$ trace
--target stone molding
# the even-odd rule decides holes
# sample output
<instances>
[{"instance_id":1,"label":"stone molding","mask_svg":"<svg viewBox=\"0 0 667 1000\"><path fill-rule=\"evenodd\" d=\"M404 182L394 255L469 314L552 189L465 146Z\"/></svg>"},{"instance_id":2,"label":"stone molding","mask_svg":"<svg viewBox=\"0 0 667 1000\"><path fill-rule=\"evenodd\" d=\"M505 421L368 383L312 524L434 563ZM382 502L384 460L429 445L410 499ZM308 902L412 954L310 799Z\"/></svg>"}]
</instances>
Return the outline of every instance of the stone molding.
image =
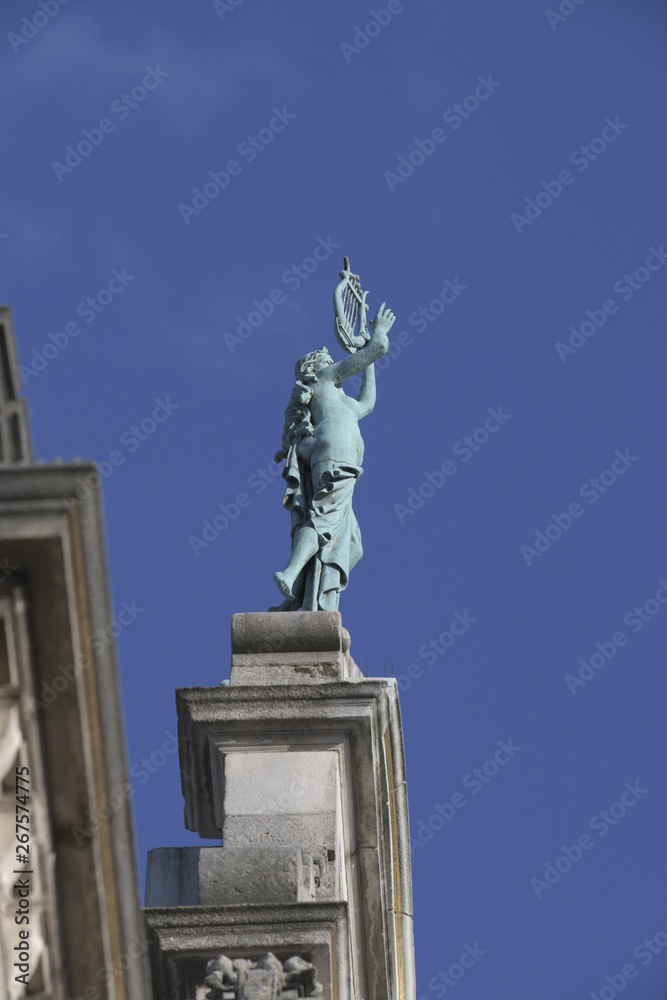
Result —
<instances>
[{"instance_id":1,"label":"stone molding","mask_svg":"<svg viewBox=\"0 0 667 1000\"><path fill-rule=\"evenodd\" d=\"M310 904L297 903L276 905L149 907L145 911L148 928L155 997L165 1000L205 1000L208 991L206 987L207 964L218 959L223 954L254 961L270 951L283 963L297 955L317 968L317 980L322 983L322 1000L362 1000L349 991L348 913L346 903Z\"/></svg>"}]
</instances>

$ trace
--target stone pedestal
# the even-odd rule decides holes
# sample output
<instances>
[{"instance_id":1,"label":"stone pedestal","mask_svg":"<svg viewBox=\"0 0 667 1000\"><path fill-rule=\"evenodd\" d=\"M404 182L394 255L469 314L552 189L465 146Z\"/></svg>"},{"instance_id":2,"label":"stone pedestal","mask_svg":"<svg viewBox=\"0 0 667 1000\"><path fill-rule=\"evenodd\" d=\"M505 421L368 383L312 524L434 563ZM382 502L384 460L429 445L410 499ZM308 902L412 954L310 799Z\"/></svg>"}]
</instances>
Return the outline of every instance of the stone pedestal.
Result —
<instances>
[{"instance_id":1,"label":"stone pedestal","mask_svg":"<svg viewBox=\"0 0 667 1000\"><path fill-rule=\"evenodd\" d=\"M364 679L349 654L349 639L337 612L318 612L234 615L232 625L232 662L230 686L177 690L181 771L186 827L219 844L212 847L156 849L149 854L146 901L156 997L182 1000L319 996L329 1000L415 1000L408 815L400 711L394 680Z\"/></svg>"}]
</instances>

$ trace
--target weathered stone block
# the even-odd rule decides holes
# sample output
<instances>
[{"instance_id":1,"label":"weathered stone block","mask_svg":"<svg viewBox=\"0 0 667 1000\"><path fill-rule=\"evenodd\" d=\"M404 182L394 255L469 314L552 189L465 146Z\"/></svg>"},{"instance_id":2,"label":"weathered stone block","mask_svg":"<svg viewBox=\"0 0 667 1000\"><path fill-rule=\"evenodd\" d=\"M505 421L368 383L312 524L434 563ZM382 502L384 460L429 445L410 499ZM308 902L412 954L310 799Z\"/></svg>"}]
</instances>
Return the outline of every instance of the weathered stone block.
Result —
<instances>
[{"instance_id":1,"label":"weathered stone block","mask_svg":"<svg viewBox=\"0 0 667 1000\"><path fill-rule=\"evenodd\" d=\"M201 905L225 905L294 903L313 899L313 864L310 854L303 857L300 848L260 848L242 847L238 848L202 848L199 857L199 901Z\"/></svg>"},{"instance_id":2,"label":"weathered stone block","mask_svg":"<svg viewBox=\"0 0 667 1000\"><path fill-rule=\"evenodd\" d=\"M316 875L321 870L322 862L314 864L312 855L295 847L244 847L235 848L163 848L149 852L146 879L146 905L150 907L297 903L314 900Z\"/></svg>"},{"instance_id":3,"label":"weathered stone block","mask_svg":"<svg viewBox=\"0 0 667 1000\"><path fill-rule=\"evenodd\" d=\"M236 614L232 616L232 658L230 680L231 685L260 686L270 684L314 684L328 681L361 678L361 672L349 655L350 642L349 633L343 628L339 612L256 613Z\"/></svg>"},{"instance_id":4,"label":"weathered stone block","mask_svg":"<svg viewBox=\"0 0 667 1000\"><path fill-rule=\"evenodd\" d=\"M233 615L231 629L232 653L305 652L309 654L343 650L343 632L347 638L346 645L349 650L349 633L343 629L340 612L314 612L280 613L246 613Z\"/></svg>"},{"instance_id":5,"label":"weathered stone block","mask_svg":"<svg viewBox=\"0 0 667 1000\"><path fill-rule=\"evenodd\" d=\"M334 752L292 750L285 752L258 751L248 752L227 751L224 755L224 816L238 816L310 813L335 813L339 792L337 757Z\"/></svg>"}]
</instances>

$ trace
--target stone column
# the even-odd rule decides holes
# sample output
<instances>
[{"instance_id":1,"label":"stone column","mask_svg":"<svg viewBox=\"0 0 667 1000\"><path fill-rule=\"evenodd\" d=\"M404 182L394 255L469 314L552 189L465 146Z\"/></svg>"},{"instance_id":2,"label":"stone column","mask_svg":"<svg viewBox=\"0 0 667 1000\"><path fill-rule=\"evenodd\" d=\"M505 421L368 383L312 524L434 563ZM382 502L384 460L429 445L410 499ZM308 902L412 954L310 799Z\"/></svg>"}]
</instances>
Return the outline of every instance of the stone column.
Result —
<instances>
[{"instance_id":1,"label":"stone column","mask_svg":"<svg viewBox=\"0 0 667 1000\"><path fill-rule=\"evenodd\" d=\"M232 626L232 666L229 686L178 689L179 746L186 826L219 846L154 850L149 853L145 911L150 933L155 996L183 1000L319 996L332 1000L415 1000L408 814L399 702L394 679L365 679L349 655L349 639L338 612L315 612L233 615Z\"/></svg>"}]
</instances>

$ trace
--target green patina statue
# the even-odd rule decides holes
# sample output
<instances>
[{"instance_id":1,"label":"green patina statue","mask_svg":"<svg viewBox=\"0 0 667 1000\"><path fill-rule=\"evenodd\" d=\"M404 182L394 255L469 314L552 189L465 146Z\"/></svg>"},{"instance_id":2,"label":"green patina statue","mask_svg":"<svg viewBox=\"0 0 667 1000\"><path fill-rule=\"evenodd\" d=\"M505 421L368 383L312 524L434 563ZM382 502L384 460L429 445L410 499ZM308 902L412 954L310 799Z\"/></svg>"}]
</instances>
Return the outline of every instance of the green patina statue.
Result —
<instances>
[{"instance_id":1,"label":"green patina statue","mask_svg":"<svg viewBox=\"0 0 667 1000\"><path fill-rule=\"evenodd\" d=\"M362 472L364 445L357 422L373 410L376 398L374 362L388 351L387 335L396 318L383 302L369 328L366 319L366 292L362 292L358 276L351 273L347 257L334 295L335 333L339 344L351 355L335 364L326 347L303 356L295 366L296 381L285 414L282 445L274 460L286 462L283 474L287 484L282 502L291 515L292 550L286 568L273 576L285 600L273 611L337 610L340 592L347 586L349 572L362 556L361 535L352 507L353 490ZM343 382L361 372L363 377L356 400L343 391Z\"/></svg>"}]
</instances>

